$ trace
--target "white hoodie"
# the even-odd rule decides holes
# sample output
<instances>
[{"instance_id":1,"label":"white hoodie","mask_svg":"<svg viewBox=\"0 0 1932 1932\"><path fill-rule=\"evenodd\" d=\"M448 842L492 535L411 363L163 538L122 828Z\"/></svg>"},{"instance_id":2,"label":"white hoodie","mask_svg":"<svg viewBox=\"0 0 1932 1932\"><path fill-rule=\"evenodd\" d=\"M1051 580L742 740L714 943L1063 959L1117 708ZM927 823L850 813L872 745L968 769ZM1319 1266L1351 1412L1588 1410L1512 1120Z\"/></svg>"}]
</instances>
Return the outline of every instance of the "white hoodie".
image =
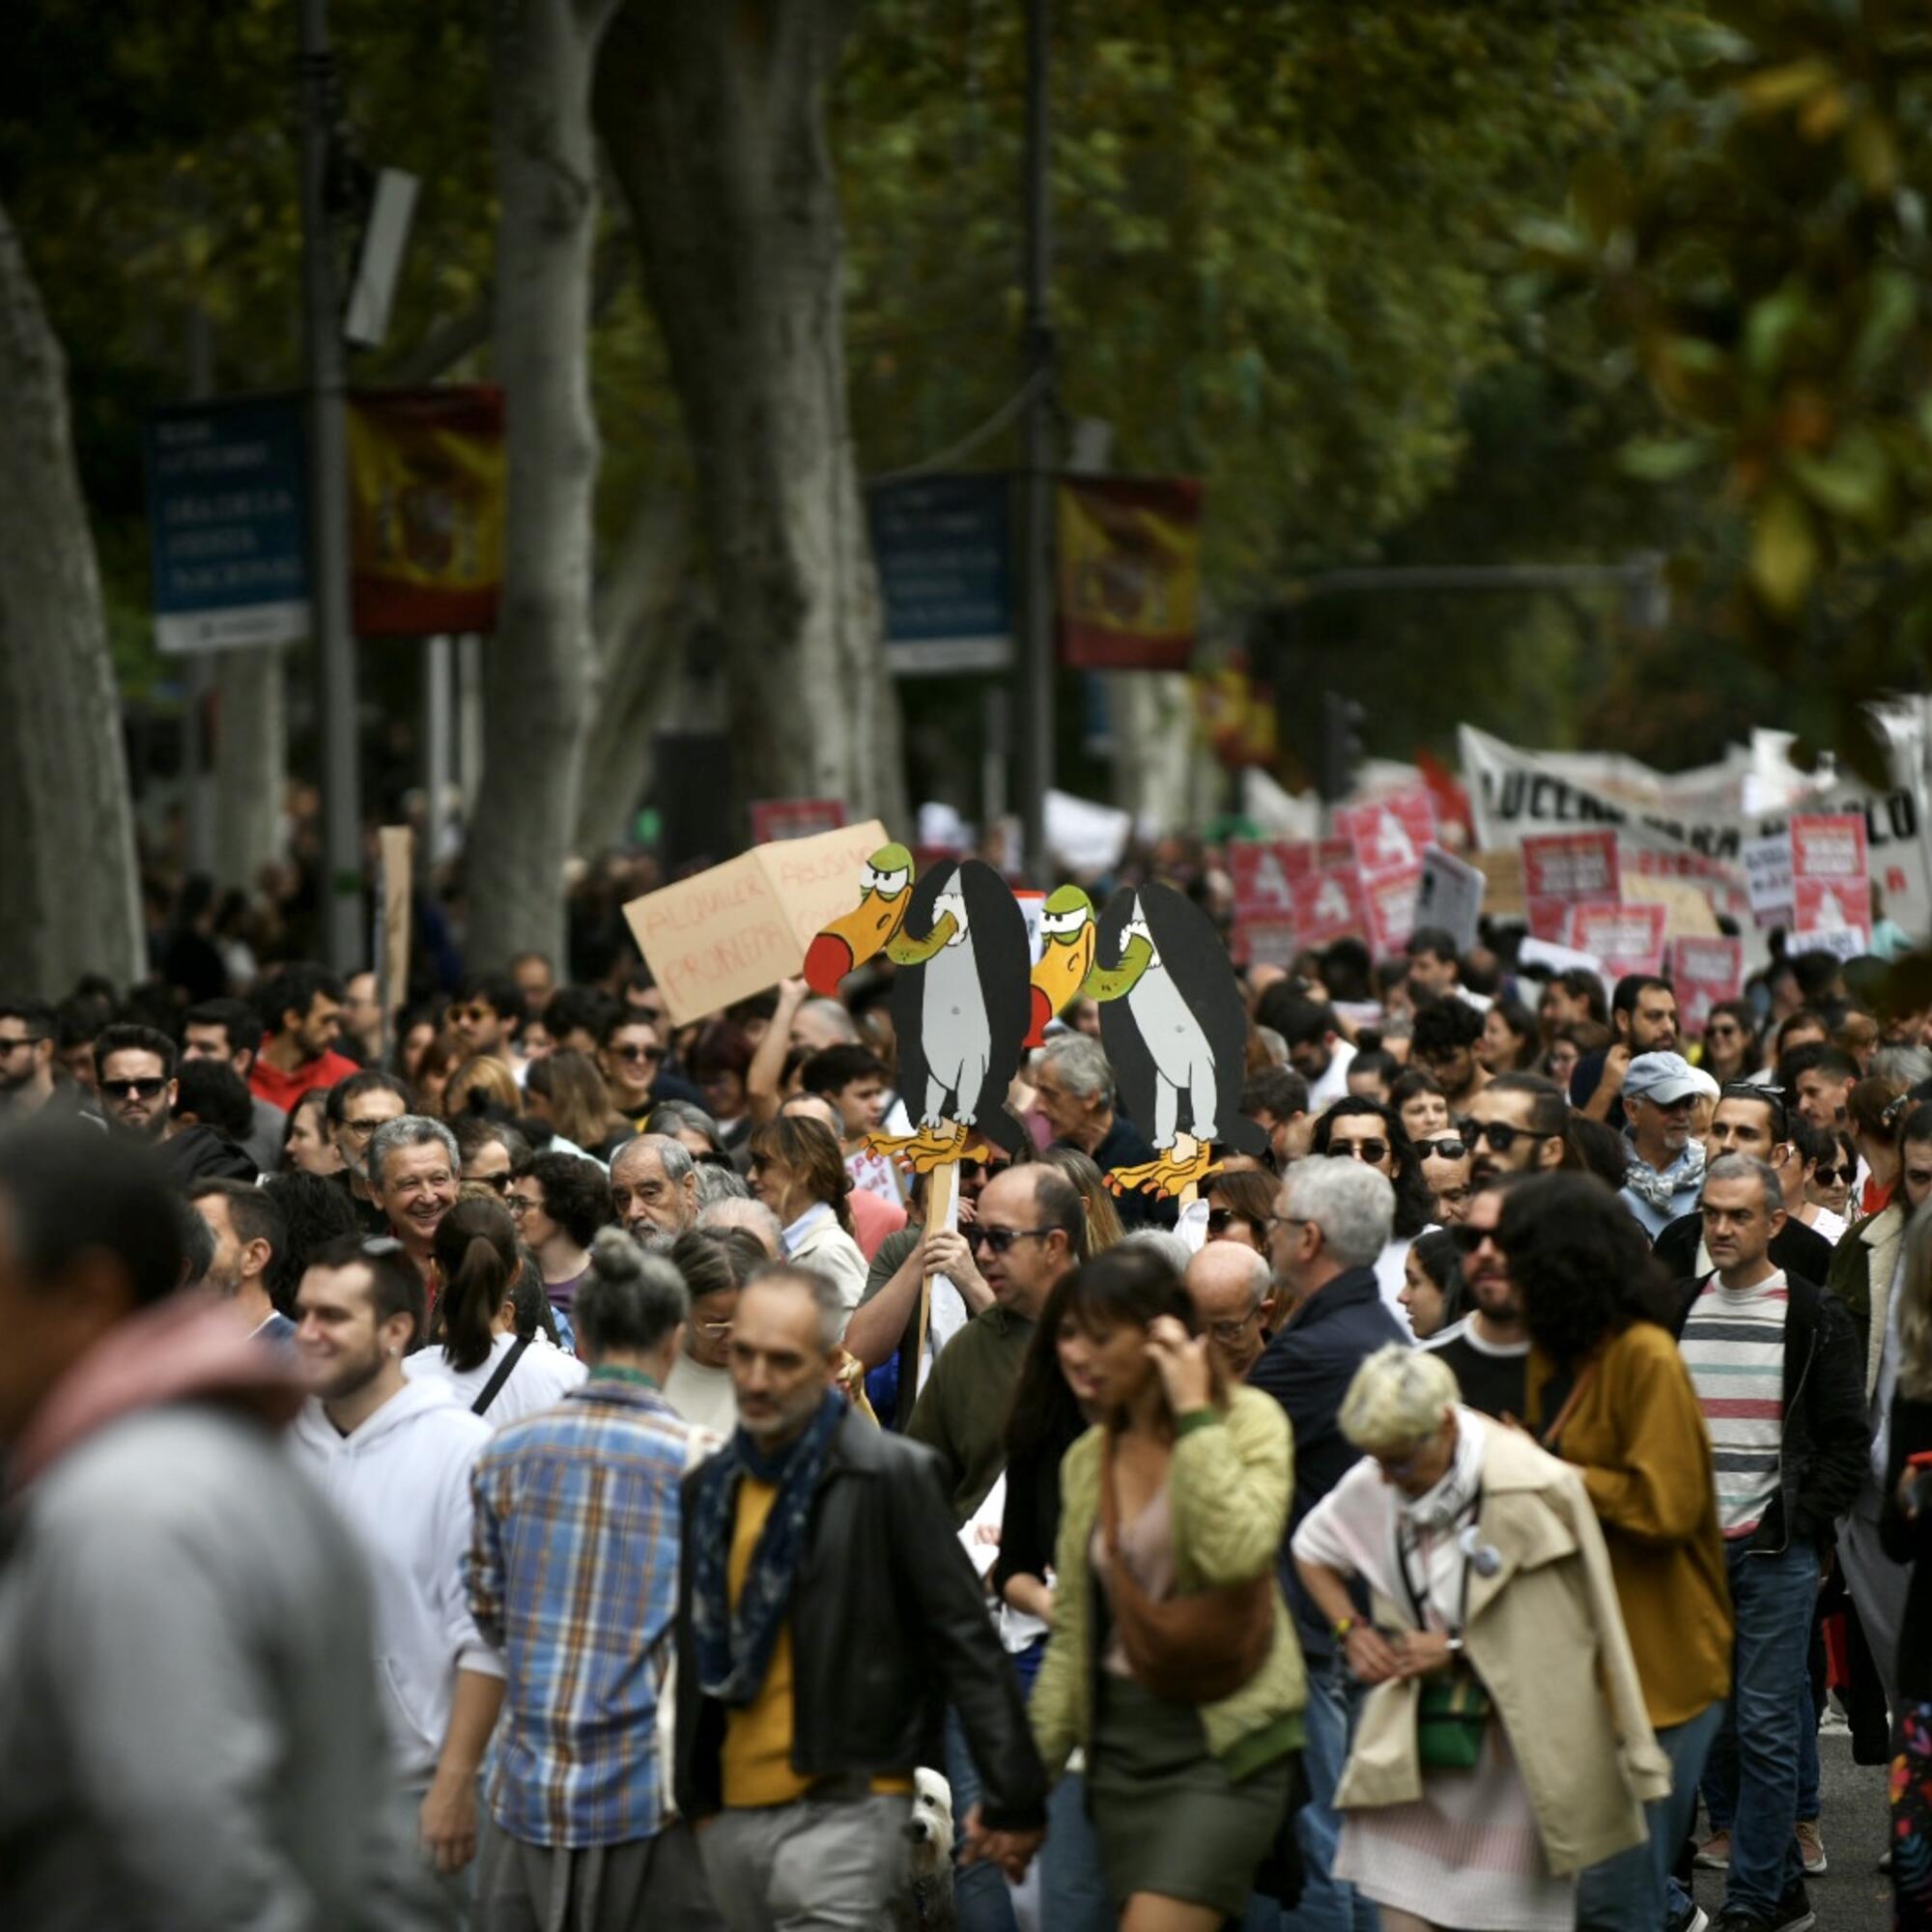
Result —
<instances>
[{"instance_id":1,"label":"white hoodie","mask_svg":"<svg viewBox=\"0 0 1932 1932\"><path fill-rule=\"evenodd\" d=\"M315 1398L307 1401L289 1436L292 1452L349 1525L368 1558L374 1583L378 1676L402 1773L410 1782L424 1783L433 1773L447 1730L458 1668L502 1676L501 1657L481 1639L469 1606L465 1577L473 1523L469 1481L473 1462L493 1432L455 1399L446 1379L431 1378L411 1382L348 1436L340 1435Z\"/></svg>"}]
</instances>

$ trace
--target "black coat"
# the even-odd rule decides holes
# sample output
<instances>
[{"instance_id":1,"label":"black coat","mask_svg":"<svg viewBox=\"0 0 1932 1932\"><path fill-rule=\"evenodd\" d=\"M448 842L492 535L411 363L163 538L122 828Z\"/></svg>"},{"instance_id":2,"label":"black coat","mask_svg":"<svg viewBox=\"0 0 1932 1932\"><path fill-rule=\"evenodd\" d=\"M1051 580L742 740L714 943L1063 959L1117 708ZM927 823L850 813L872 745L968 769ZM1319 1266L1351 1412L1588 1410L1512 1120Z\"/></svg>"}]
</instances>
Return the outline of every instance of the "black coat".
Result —
<instances>
[{"instance_id":1,"label":"black coat","mask_svg":"<svg viewBox=\"0 0 1932 1932\"><path fill-rule=\"evenodd\" d=\"M836 1781L839 1795L864 1788L874 1776L943 1763L943 1721L948 1705L957 1709L984 1786L982 1813L990 1829L1035 1830L1044 1826L1047 1782L1013 1672L987 1614L983 1592L952 1528L952 1513L935 1456L848 1411L834 1434L794 1583L791 1618L794 1697L791 1762L799 1776ZM676 1803L685 1817L699 1820L723 1808L721 1753L727 1708L701 1691L691 1622L695 1485L702 1470L685 1478L677 1634Z\"/></svg>"},{"instance_id":2,"label":"black coat","mask_svg":"<svg viewBox=\"0 0 1932 1932\"><path fill-rule=\"evenodd\" d=\"M1785 1226L1770 1242L1769 1257L1773 1264L1791 1276L1822 1284L1827 1278L1833 1253L1831 1241L1793 1215L1788 1217ZM1686 1281L1697 1272L1697 1253L1702 1240L1702 1214L1693 1211L1669 1223L1655 1239L1652 1252L1675 1281Z\"/></svg>"},{"instance_id":3,"label":"black coat","mask_svg":"<svg viewBox=\"0 0 1932 1932\"><path fill-rule=\"evenodd\" d=\"M1833 1544L1835 1520L1849 1511L1864 1478L1870 1447L1862 1362L1851 1318L1836 1298L1813 1282L1789 1276L1783 1361L1779 1490L1751 1539L1751 1549L1776 1553L1795 1539L1809 1542L1822 1551ZM1674 1326L1680 1338L1690 1313L1709 1276L1683 1284Z\"/></svg>"}]
</instances>

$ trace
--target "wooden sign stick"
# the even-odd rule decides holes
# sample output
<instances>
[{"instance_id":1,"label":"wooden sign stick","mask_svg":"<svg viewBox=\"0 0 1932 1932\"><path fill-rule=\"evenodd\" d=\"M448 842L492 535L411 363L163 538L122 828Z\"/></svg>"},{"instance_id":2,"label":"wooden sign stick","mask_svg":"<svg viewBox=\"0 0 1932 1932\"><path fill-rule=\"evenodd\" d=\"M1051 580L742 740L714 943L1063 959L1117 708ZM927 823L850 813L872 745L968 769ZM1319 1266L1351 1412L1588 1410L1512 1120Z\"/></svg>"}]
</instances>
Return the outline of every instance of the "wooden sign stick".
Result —
<instances>
[{"instance_id":1,"label":"wooden sign stick","mask_svg":"<svg viewBox=\"0 0 1932 1932\"><path fill-rule=\"evenodd\" d=\"M957 1185L957 1165L949 1161L933 1169L928 1178L924 1228L929 1232L947 1227L952 1219ZM928 1269L922 1278L915 1368L915 1396L920 1388L920 1364L928 1349L933 1277L936 1271Z\"/></svg>"}]
</instances>

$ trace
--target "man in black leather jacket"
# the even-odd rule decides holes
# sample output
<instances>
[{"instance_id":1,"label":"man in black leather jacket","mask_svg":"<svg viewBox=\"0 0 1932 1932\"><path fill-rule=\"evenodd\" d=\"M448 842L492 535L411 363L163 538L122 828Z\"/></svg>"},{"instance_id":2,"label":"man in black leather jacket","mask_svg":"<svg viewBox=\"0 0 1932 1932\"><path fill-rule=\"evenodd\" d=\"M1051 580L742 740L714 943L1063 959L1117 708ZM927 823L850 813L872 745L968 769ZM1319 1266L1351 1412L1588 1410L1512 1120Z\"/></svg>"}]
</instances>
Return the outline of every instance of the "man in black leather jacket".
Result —
<instances>
[{"instance_id":1,"label":"man in black leather jacket","mask_svg":"<svg viewBox=\"0 0 1932 1932\"><path fill-rule=\"evenodd\" d=\"M995 1634L979 1582L955 1537L936 1457L886 1433L826 1393L845 1311L835 1288L808 1270L779 1266L753 1278L739 1297L729 1353L741 1428L719 1455L685 1480L679 1597L675 1790L679 1810L695 1823L717 1906L732 1927L761 1928L810 1913L876 1912L904 1883L912 1771L941 1762L944 1709L957 1708L985 1784L980 1813L986 1829L1035 1842L1044 1827L1046 1777L1030 1734L1016 1678ZM783 1582L790 1576L775 1634L755 1634Z\"/></svg>"}]
</instances>

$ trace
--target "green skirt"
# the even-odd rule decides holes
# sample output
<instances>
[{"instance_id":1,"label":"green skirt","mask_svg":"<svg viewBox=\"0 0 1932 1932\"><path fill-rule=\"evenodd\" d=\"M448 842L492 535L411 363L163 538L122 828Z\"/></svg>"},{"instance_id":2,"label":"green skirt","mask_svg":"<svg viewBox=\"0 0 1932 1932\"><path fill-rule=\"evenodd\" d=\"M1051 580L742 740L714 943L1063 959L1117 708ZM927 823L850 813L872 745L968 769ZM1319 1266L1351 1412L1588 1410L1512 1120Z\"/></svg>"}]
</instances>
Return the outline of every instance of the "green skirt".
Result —
<instances>
[{"instance_id":1,"label":"green skirt","mask_svg":"<svg viewBox=\"0 0 1932 1932\"><path fill-rule=\"evenodd\" d=\"M1143 1892L1206 1906L1232 1918L1244 1912L1256 1872L1284 1823L1291 1795L1292 1759L1285 1754L1235 1783L1208 1750L1196 1707L1165 1702L1131 1681L1101 1671L1094 1732L1085 1775L1108 1890L1117 1907Z\"/></svg>"}]
</instances>

